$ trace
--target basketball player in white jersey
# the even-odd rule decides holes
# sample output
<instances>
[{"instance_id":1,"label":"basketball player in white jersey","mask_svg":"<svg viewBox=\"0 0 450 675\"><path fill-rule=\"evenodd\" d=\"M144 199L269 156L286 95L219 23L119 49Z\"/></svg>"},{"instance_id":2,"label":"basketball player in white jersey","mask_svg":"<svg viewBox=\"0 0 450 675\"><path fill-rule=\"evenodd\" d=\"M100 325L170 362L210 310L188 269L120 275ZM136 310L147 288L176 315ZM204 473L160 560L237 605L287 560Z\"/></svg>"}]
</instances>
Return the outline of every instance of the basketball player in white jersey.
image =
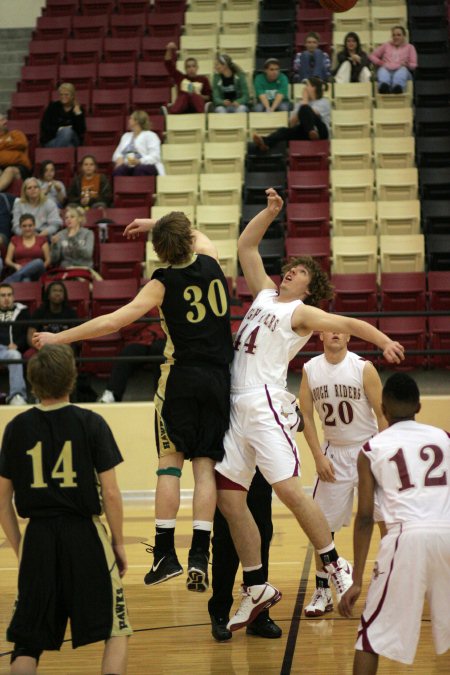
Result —
<instances>
[{"instance_id":1,"label":"basketball player in white jersey","mask_svg":"<svg viewBox=\"0 0 450 675\"><path fill-rule=\"evenodd\" d=\"M397 373L388 379L383 389L382 405L389 427L364 445L358 459L359 486L358 509L354 527L354 561L353 584L341 599L339 610L344 617L351 617L353 608L361 592L362 579L373 527L374 495L376 491L388 531L381 541L355 645L354 675L373 675L377 672L379 655L407 664L413 663L419 638L424 599L426 594L430 609L433 639L437 654L444 654L450 647L450 439L449 433L435 427L415 422L415 415L420 409L419 391L414 380L406 374Z\"/></svg>"},{"instance_id":2,"label":"basketball player in white jersey","mask_svg":"<svg viewBox=\"0 0 450 675\"><path fill-rule=\"evenodd\" d=\"M304 365L299 397L300 408L304 417L304 434L316 462L317 478L312 495L324 514L333 534L351 522L354 494L358 484L357 459L361 446L369 439L387 426L381 407L382 384L379 376L372 363L349 351L347 347L351 335L341 333L325 332L320 335L325 353L311 359ZM316 587L312 599L305 609L305 616L318 617L333 609L332 596L327 573L323 571L320 557L316 554ZM314 408L318 414L321 421L325 441L321 448L314 420Z\"/></svg>"},{"instance_id":3,"label":"basketball player in white jersey","mask_svg":"<svg viewBox=\"0 0 450 675\"><path fill-rule=\"evenodd\" d=\"M235 341L235 354L232 366L232 387L230 427L224 438L225 458L215 466L218 474L218 505L228 522L235 546L243 567L244 580L241 605L227 626L233 631L249 624L259 612L281 599L281 593L265 581L261 563L259 531L246 503L246 494L257 466L280 499L294 514L320 556L323 564L340 596L352 582L350 565L337 554L328 524L317 504L302 491L299 481L299 454L293 437L298 423L294 397L286 389L288 363L307 342L313 331L334 331L354 334L377 345L388 361L396 363L403 359L403 347L366 322L326 313L311 305L331 296L332 290L327 276L312 258L298 258L286 266L279 290L265 272L258 246L268 228L284 204L276 191L271 188L266 191L269 203L247 226L239 238L238 249L240 263L250 290L255 299L242 323Z\"/></svg>"}]
</instances>

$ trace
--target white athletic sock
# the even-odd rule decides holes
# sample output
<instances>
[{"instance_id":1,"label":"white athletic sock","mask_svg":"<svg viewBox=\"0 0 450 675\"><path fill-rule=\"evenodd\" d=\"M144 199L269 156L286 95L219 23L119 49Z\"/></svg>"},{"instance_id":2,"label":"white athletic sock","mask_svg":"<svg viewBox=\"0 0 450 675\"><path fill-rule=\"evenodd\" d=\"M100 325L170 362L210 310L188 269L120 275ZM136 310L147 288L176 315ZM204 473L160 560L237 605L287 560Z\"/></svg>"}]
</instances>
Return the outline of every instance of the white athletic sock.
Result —
<instances>
[{"instance_id":1,"label":"white athletic sock","mask_svg":"<svg viewBox=\"0 0 450 675\"><path fill-rule=\"evenodd\" d=\"M329 545L321 549L317 549L317 553L320 555L327 553L335 549L335 545L333 541L329 544Z\"/></svg>"},{"instance_id":2,"label":"white athletic sock","mask_svg":"<svg viewBox=\"0 0 450 675\"><path fill-rule=\"evenodd\" d=\"M260 565L249 567L243 567L243 572L250 572L258 570L262 568L262 564L258 564Z\"/></svg>"},{"instance_id":3,"label":"white athletic sock","mask_svg":"<svg viewBox=\"0 0 450 675\"><path fill-rule=\"evenodd\" d=\"M193 530L200 530L204 531L211 532L213 528L213 522L211 521L194 520L193 523Z\"/></svg>"},{"instance_id":4,"label":"white athletic sock","mask_svg":"<svg viewBox=\"0 0 450 675\"><path fill-rule=\"evenodd\" d=\"M163 529L174 529L176 525L176 519L155 519L155 527Z\"/></svg>"}]
</instances>

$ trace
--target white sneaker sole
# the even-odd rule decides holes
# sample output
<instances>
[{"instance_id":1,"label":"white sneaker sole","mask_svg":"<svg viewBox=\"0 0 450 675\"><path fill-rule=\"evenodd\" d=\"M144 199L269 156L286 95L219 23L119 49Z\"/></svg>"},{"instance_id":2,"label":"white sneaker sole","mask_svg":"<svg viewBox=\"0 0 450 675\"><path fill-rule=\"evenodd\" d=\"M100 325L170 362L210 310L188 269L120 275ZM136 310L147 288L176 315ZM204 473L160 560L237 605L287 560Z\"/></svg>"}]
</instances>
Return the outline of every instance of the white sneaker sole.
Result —
<instances>
[{"instance_id":1,"label":"white sneaker sole","mask_svg":"<svg viewBox=\"0 0 450 675\"><path fill-rule=\"evenodd\" d=\"M324 615L325 613L332 612L334 608L332 603L331 603L326 606L324 611L320 610L321 609L308 610L308 608L305 608L304 613L306 617L311 618L319 617Z\"/></svg>"}]
</instances>

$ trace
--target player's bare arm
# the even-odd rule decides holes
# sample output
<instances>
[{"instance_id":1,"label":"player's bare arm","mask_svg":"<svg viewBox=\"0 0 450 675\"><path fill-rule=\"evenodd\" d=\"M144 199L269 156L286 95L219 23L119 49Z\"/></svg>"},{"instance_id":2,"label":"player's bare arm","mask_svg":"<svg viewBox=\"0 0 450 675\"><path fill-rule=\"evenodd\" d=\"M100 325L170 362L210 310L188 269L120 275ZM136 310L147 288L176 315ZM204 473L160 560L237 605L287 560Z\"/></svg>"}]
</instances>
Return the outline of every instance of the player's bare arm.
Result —
<instances>
[{"instance_id":1,"label":"player's bare arm","mask_svg":"<svg viewBox=\"0 0 450 675\"><path fill-rule=\"evenodd\" d=\"M302 377L299 394L299 399L300 409L302 412L304 420L304 428L303 432L314 459L317 473L320 479L327 482L336 482L333 463L323 454L319 440L314 420L314 407L312 395L305 369L303 369Z\"/></svg>"},{"instance_id":2,"label":"player's bare arm","mask_svg":"<svg viewBox=\"0 0 450 675\"><path fill-rule=\"evenodd\" d=\"M358 458L358 510L355 520L353 541L354 555L353 584L343 596L339 604L339 611L342 616L350 618L355 604L361 593L363 575L373 529L373 519L375 484L375 480L371 470L369 459L360 451Z\"/></svg>"},{"instance_id":3,"label":"player's bare arm","mask_svg":"<svg viewBox=\"0 0 450 675\"><path fill-rule=\"evenodd\" d=\"M193 251L197 253L201 253L218 259L218 255L217 248L205 234L196 229L192 228L193 238ZM152 231L157 222L157 219L135 219L124 228L123 236L129 239L134 239L142 233L148 233Z\"/></svg>"},{"instance_id":4,"label":"player's bare arm","mask_svg":"<svg viewBox=\"0 0 450 675\"><path fill-rule=\"evenodd\" d=\"M325 312L315 307L309 306L303 304L298 306L295 310L292 317L292 328L300 335L305 335L313 331L347 333L358 337L372 343L382 350L385 359L390 363L400 363L404 358L404 348L400 343L393 341L386 335L367 322L344 316L340 316Z\"/></svg>"},{"instance_id":5,"label":"player's bare arm","mask_svg":"<svg viewBox=\"0 0 450 675\"><path fill-rule=\"evenodd\" d=\"M364 390L370 405L376 415L378 430L382 431L388 427L388 422L384 416L381 403L382 401L382 384L378 373L376 369L370 361L367 361L364 367L363 374L363 382Z\"/></svg>"},{"instance_id":6,"label":"player's bare arm","mask_svg":"<svg viewBox=\"0 0 450 675\"><path fill-rule=\"evenodd\" d=\"M113 549L120 576L123 577L127 569L127 562L123 539L123 508L121 494L118 486L114 468L103 472L99 473L99 477L104 510L107 521L110 529Z\"/></svg>"},{"instance_id":7,"label":"player's bare arm","mask_svg":"<svg viewBox=\"0 0 450 675\"><path fill-rule=\"evenodd\" d=\"M155 279L144 286L132 301L123 307L109 314L97 317L87 322L56 334L43 332L36 332L33 336L33 346L38 349L42 348L45 344L69 344L75 341L98 337L115 332L139 319L153 308L162 304L165 290L163 284Z\"/></svg>"},{"instance_id":8,"label":"player's bare arm","mask_svg":"<svg viewBox=\"0 0 450 675\"><path fill-rule=\"evenodd\" d=\"M21 536L17 518L13 503L13 482L0 475L0 524L6 536L18 558Z\"/></svg>"},{"instance_id":9,"label":"player's bare arm","mask_svg":"<svg viewBox=\"0 0 450 675\"><path fill-rule=\"evenodd\" d=\"M246 281L251 292L254 297L262 290L266 288L277 288L266 272L258 248L258 246L267 230L282 208L283 202L281 198L273 188L269 188L266 192L267 198L267 206L250 221L240 236L238 242L238 253L239 259Z\"/></svg>"},{"instance_id":10,"label":"player's bare arm","mask_svg":"<svg viewBox=\"0 0 450 675\"><path fill-rule=\"evenodd\" d=\"M193 252L201 254L208 255L218 260L218 253L217 248L211 240L203 233L198 230L194 229L192 230L193 238Z\"/></svg>"}]
</instances>

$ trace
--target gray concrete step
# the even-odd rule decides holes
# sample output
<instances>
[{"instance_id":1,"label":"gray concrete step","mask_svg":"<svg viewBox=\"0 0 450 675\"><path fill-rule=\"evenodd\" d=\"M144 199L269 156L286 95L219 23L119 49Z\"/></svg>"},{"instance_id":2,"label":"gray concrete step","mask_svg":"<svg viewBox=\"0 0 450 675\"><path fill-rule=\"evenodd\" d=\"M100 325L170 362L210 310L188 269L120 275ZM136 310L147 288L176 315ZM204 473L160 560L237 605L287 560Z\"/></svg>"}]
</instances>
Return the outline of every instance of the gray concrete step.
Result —
<instances>
[{"instance_id":1,"label":"gray concrete step","mask_svg":"<svg viewBox=\"0 0 450 675\"><path fill-rule=\"evenodd\" d=\"M25 38L31 39L32 32L33 28L0 28L0 39L2 42L6 40L17 39L27 39Z\"/></svg>"},{"instance_id":2,"label":"gray concrete step","mask_svg":"<svg viewBox=\"0 0 450 675\"><path fill-rule=\"evenodd\" d=\"M0 64L4 65L7 64L17 64L24 65L25 61L25 57L28 52L29 51L19 50L4 51L6 50L0 52Z\"/></svg>"}]
</instances>

